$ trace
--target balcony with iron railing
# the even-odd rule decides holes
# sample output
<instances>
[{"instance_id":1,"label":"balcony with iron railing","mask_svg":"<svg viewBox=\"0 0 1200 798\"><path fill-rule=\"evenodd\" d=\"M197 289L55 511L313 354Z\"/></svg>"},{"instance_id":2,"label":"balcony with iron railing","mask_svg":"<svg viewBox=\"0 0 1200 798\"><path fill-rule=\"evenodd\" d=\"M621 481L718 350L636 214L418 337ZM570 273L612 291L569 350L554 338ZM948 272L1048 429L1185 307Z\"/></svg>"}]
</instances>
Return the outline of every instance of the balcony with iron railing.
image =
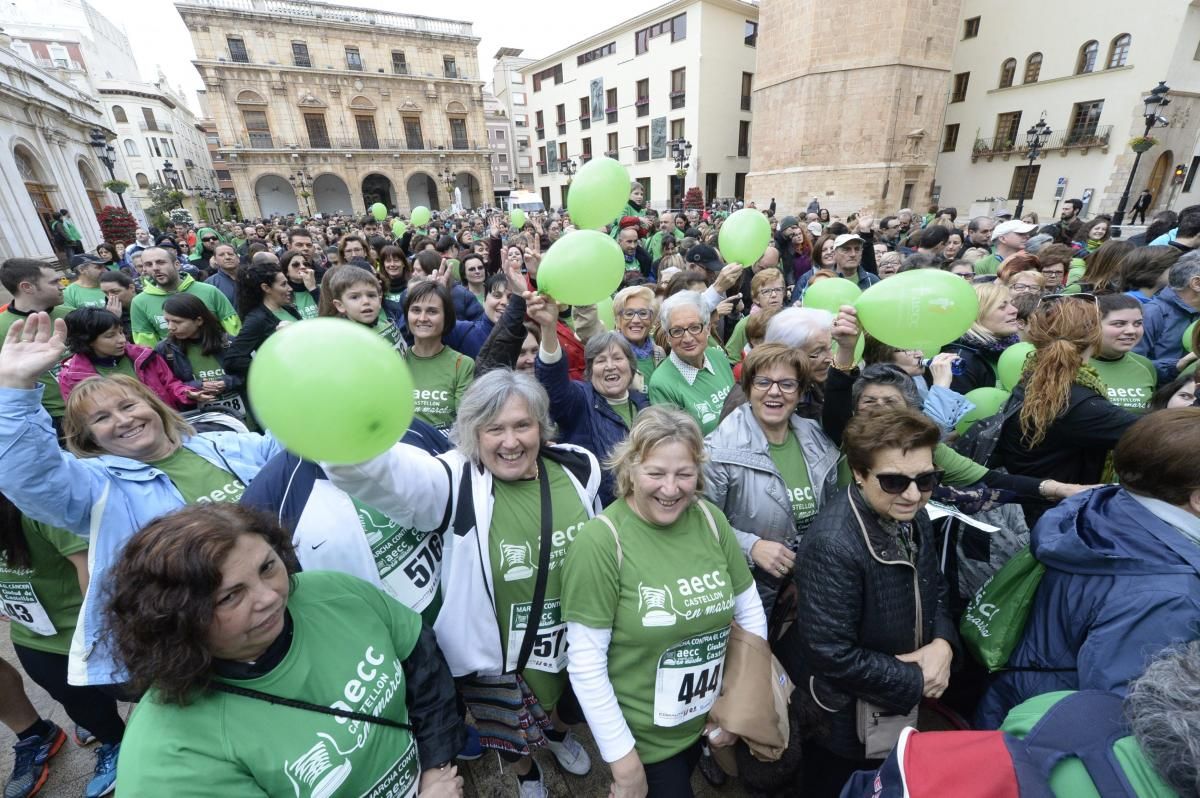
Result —
<instances>
[{"instance_id":1,"label":"balcony with iron railing","mask_svg":"<svg viewBox=\"0 0 1200 798\"><path fill-rule=\"evenodd\" d=\"M1082 128L1054 133L1043 147L1041 151L1060 150L1065 157L1069 150L1076 149L1085 151L1093 147L1108 147L1110 142L1113 126L1107 125L1091 128ZM998 155L1006 157L1017 155L1022 158L1027 157L1028 147L1023 136L1015 140L1009 137L977 138L972 148L971 156L973 160L982 157L992 158Z\"/></svg>"},{"instance_id":2,"label":"balcony with iron railing","mask_svg":"<svg viewBox=\"0 0 1200 798\"><path fill-rule=\"evenodd\" d=\"M220 11L261 15L269 18L268 23L287 18L318 24L340 23L447 36L472 37L472 23L379 10L341 6L328 3L299 0L182 0L175 6L185 13L190 9L205 11Z\"/></svg>"},{"instance_id":3,"label":"balcony with iron railing","mask_svg":"<svg viewBox=\"0 0 1200 798\"><path fill-rule=\"evenodd\" d=\"M251 134L247 140L238 139L223 147L223 151L252 150L276 150L290 152L309 150L357 151L366 152L393 151L428 152L441 150L445 151L452 150L462 152L480 151L491 152L486 142L482 142L466 139L453 139L449 142L441 145L433 145L420 140L411 143L402 139L367 139L344 137L334 137L318 138L305 144L277 143L269 133Z\"/></svg>"}]
</instances>

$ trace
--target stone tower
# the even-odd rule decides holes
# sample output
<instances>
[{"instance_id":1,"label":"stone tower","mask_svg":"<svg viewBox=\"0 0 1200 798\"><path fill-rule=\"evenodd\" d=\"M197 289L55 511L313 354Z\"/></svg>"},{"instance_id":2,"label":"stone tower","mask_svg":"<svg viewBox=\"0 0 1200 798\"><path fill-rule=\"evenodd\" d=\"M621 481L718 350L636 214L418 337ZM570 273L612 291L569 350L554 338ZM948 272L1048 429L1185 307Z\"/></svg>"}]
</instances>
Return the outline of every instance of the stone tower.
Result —
<instances>
[{"instance_id":1,"label":"stone tower","mask_svg":"<svg viewBox=\"0 0 1200 798\"><path fill-rule=\"evenodd\" d=\"M921 212L930 203L936 154L941 141L944 111L952 84L951 65L958 32L960 0L893 0L887 3L848 0L820 3L803 0L761 0L757 68L753 98L754 120L751 143L751 170L747 178L746 198L764 208L773 196L781 213L802 212L814 196L834 214L843 216L866 206L878 216L907 206Z\"/></svg>"}]
</instances>

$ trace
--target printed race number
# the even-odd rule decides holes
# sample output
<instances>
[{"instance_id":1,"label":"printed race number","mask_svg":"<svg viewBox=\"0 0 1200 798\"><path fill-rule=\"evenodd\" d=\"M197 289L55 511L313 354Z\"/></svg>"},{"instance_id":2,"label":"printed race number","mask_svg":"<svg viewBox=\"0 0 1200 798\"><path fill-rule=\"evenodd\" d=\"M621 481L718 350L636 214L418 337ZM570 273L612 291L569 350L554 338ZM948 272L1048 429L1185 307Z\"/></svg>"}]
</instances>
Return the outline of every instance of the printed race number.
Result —
<instances>
[{"instance_id":1,"label":"printed race number","mask_svg":"<svg viewBox=\"0 0 1200 798\"><path fill-rule=\"evenodd\" d=\"M0 612L10 620L21 625L40 636L52 636L57 634L57 630L35 593L31 583L0 583Z\"/></svg>"},{"instance_id":2,"label":"printed race number","mask_svg":"<svg viewBox=\"0 0 1200 798\"><path fill-rule=\"evenodd\" d=\"M544 604L542 616L537 635L532 645L526 668L552 673L559 673L565 670L567 665L566 644L566 624L561 621L560 599L547 599ZM511 611L507 645L507 670L515 669L532 610L531 603L514 604Z\"/></svg>"},{"instance_id":3,"label":"printed race number","mask_svg":"<svg viewBox=\"0 0 1200 798\"><path fill-rule=\"evenodd\" d=\"M664 727L673 727L705 714L711 709L719 693L729 629L724 629L696 635L670 647L660 657L656 675L654 706L654 725Z\"/></svg>"}]
</instances>

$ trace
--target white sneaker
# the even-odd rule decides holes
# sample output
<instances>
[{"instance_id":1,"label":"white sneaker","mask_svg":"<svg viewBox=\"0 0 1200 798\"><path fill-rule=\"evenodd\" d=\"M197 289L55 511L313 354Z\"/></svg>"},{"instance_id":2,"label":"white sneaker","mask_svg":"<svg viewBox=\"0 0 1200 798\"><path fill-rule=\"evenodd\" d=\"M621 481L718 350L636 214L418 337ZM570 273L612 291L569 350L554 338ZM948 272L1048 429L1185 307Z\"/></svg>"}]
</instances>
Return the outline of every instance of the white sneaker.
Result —
<instances>
[{"instance_id":1,"label":"white sneaker","mask_svg":"<svg viewBox=\"0 0 1200 798\"><path fill-rule=\"evenodd\" d=\"M518 788L518 796L521 798L548 798L549 794L544 784L543 776L539 771L539 777L537 780L525 781L517 780Z\"/></svg>"},{"instance_id":2,"label":"white sneaker","mask_svg":"<svg viewBox=\"0 0 1200 798\"><path fill-rule=\"evenodd\" d=\"M567 772L577 776L586 775L590 770L590 758L581 744L574 738L569 730L561 742L555 742L547 737L547 748L555 757L559 765Z\"/></svg>"}]
</instances>

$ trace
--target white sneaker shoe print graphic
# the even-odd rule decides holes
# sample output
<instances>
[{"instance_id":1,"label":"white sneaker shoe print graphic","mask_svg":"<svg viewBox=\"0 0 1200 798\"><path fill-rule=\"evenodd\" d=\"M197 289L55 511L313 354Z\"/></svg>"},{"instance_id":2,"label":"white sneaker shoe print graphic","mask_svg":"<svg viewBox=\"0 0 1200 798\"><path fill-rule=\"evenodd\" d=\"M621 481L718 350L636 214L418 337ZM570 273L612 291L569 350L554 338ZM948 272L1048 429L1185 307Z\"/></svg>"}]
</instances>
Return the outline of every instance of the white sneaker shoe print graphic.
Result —
<instances>
[{"instance_id":1,"label":"white sneaker shoe print graphic","mask_svg":"<svg viewBox=\"0 0 1200 798\"><path fill-rule=\"evenodd\" d=\"M285 772L292 783L297 798L304 796L311 798L327 798L333 795L350 774L352 766L348 758L344 759L341 765L333 768L328 751L324 741L318 741L313 747L294 762L284 764Z\"/></svg>"},{"instance_id":2,"label":"white sneaker shoe print graphic","mask_svg":"<svg viewBox=\"0 0 1200 798\"><path fill-rule=\"evenodd\" d=\"M673 599L668 589L644 585L639 583L639 611L642 611L642 625L648 627L661 627L674 625L677 621L673 605ZM667 602L671 602L671 607L667 609Z\"/></svg>"},{"instance_id":3,"label":"white sneaker shoe print graphic","mask_svg":"<svg viewBox=\"0 0 1200 798\"><path fill-rule=\"evenodd\" d=\"M517 581L529 578L535 570L527 564L532 560L532 551L528 543L522 545L505 543L503 538L500 543L501 567L503 571L503 580L508 581Z\"/></svg>"}]
</instances>

